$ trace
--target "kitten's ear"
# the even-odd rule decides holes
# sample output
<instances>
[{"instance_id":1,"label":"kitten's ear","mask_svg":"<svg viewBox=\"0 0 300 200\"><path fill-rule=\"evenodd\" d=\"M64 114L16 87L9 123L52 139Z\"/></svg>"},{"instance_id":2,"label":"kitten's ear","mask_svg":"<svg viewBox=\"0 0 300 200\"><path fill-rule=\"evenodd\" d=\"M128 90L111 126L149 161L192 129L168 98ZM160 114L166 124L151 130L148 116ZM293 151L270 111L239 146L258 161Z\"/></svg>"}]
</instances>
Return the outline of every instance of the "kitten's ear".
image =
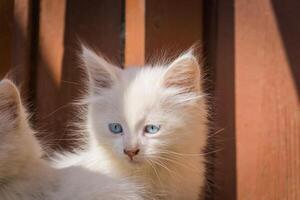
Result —
<instances>
[{"instance_id":1,"label":"kitten's ear","mask_svg":"<svg viewBox=\"0 0 300 200\"><path fill-rule=\"evenodd\" d=\"M3 128L12 128L17 126L20 121L21 117L22 110L22 106L19 92L16 86L9 80L5 79L0 82L0 123L2 124L0 127Z\"/></svg>"},{"instance_id":2,"label":"kitten's ear","mask_svg":"<svg viewBox=\"0 0 300 200\"><path fill-rule=\"evenodd\" d=\"M192 50L189 51L181 55L171 63L168 67L167 71L164 76L164 86L168 88L173 87L181 89L183 93L192 92L196 92L200 90L200 67L196 57L195 56Z\"/></svg>"},{"instance_id":3,"label":"kitten's ear","mask_svg":"<svg viewBox=\"0 0 300 200\"><path fill-rule=\"evenodd\" d=\"M114 83L114 82L118 80L118 77L121 70L107 61L102 57L89 48L83 45L81 45L81 59L87 71L89 78L90 86L92 87L92 91L94 92L98 92L105 88L110 88Z\"/></svg>"}]
</instances>

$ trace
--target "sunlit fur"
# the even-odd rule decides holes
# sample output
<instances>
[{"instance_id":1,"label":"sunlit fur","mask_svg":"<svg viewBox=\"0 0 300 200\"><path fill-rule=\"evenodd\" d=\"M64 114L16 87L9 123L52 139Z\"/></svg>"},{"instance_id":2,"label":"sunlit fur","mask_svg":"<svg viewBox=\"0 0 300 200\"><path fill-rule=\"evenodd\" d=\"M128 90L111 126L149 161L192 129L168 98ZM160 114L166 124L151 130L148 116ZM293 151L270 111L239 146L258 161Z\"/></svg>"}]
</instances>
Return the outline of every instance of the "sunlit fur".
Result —
<instances>
[{"instance_id":1,"label":"sunlit fur","mask_svg":"<svg viewBox=\"0 0 300 200\"><path fill-rule=\"evenodd\" d=\"M50 164L41 158L43 153L39 143L29 125L25 109L22 105L18 90L12 82L8 80L4 80L0 82L0 199L3 200L111 200L109 199L118 200L120 199L125 200L129 199L140 200L141 198L136 191L144 190L140 185L134 184L133 180L126 178L116 180L101 173L94 173L85 168L75 166L63 169L56 169L50 166Z\"/></svg>"},{"instance_id":2,"label":"sunlit fur","mask_svg":"<svg viewBox=\"0 0 300 200\"><path fill-rule=\"evenodd\" d=\"M151 195L150 199L182 199L197 200L204 185L204 156L202 150L206 144L207 136L207 111L205 103L205 96L201 88L201 74L199 65L191 50L181 55L171 63L145 66L141 68L131 68L123 70L114 66L88 48L83 46L81 55L83 63L87 70L89 81L89 95L86 101L88 105L88 113L86 125L89 135L89 139L86 150L75 155L62 156L61 161L56 162L58 166L81 165L95 171L103 172L110 176L117 177L123 177L133 174L138 176L141 181L147 185ZM108 127L109 123L122 123L124 134L111 134ZM157 134L148 135L143 132L146 124L155 124L161 127ZM139 154L132 161L123 153L123 149L136 149L140 149Z\"/></svg>"}]
</instances>

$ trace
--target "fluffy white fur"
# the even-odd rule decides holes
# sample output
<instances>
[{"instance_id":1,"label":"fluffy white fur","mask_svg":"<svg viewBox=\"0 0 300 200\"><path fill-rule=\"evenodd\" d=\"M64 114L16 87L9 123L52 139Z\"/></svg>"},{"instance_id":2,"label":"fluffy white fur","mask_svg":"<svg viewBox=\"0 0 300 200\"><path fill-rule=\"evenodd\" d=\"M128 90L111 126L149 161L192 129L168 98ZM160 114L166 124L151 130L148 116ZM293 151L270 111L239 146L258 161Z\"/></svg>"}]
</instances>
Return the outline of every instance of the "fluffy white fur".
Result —
<instances>
[{"instance_id":1,"label":"fluffy white fur","mask_svg":"<svg viewBox=\"0 0 300 200\"><path fill-rule=\"evenodd\" d=\"M5 80L0 82L0 199L3 200L93 200L117 200L121 199L125 200L130 199L138 200L142 199L137 192L143 189L127 178L117 180L100 173L92 172L85 168L75 166L63 169L56 169L50 166L46 161L41 158L43 152L29 125L25 109L22 105L18 90L11 81Z\"/></svg>"},{"instance_id":2,"label":"fluffy white fur","mask_svg":"<svg viewBox=\"0 0 300 200\"><path fill-rule=\"evenodd\" d=\"M89 96L87 100L88 105L87 128L89 135L88 145L85 151L63 156L56 163L58 167L75 166L83 166L96 172L103 172L112 177L125 177L131 175L138 176L140 181L146 184L151 195L148 199L185 199L194 200L198 199L204 185L205 171L203 149L206 144L207 136L207 112L204 95L201 88L200 67L192 51L188 51L169 64L148 66L123 70L114 66L88 48L83 46L81 55L83 63L87 70L89 78ZM123 127L123 134L112 134L108 128L108 123L120 123ZM144 127L148 124L155 124L161 127L158 133L152 135L144 133ZM123 149L137 149L141 151L131 160L123 153Z\"/></svg>"}]
</instances>

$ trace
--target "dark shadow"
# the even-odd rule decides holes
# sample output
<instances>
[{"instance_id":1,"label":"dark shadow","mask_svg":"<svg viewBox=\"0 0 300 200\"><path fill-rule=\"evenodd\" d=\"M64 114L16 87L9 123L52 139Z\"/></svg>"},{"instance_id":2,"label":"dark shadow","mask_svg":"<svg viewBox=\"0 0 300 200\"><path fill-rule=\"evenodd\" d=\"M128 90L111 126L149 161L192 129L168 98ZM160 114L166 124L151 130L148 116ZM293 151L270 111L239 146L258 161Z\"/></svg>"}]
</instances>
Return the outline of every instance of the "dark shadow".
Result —
<instances>
[{"instance_id":1,"label":"dark shadow","mask_svg":"<svg viewBox=\"0 0 300 200\"><path fill-rule=\"evenodd\" d=\"M1 1L0 4L0 79L2 79L6 74L12 66L11 57L11 44L13 39L12 36L12 29L11 25L13 22L13 9L14 5L13 1Z\"/></svg>"},{"instance_id":2,"label":"dark shadow","mask_svg":"<svg viewBox=\"0 0 300 200\"><path fill-rule=\"evenodd\" d=\"M300 14L300 0L272 0L272 4L276 19L281 36L285 49L285 51L289 64L293 78L296 89L297 89L298 99L300 99L300 24L299 20Z\"/></svg>"},{"instance_id":3,"label":"dark shadow","mask_svg":"<svg viewBox=\"0 0 300 200\"><path fill-rule=\"evenodd\" d=\"M234 0L219 1L217 0L212 0L208 1L204 1L204 38L206 61L206 69L210 85L206 86L212 96L209 102L212 114L211 117L211 130L209 140L210 145L207 151L215 150L216 152L207 159L214 164L209 164L208 173L208 180L207 195L206 199L227 200L235 200L237 197L236 156L235 133L235 92L234 83L235 79L234 62L235 58L234 39Z\"/></svg>"}]
</instances>

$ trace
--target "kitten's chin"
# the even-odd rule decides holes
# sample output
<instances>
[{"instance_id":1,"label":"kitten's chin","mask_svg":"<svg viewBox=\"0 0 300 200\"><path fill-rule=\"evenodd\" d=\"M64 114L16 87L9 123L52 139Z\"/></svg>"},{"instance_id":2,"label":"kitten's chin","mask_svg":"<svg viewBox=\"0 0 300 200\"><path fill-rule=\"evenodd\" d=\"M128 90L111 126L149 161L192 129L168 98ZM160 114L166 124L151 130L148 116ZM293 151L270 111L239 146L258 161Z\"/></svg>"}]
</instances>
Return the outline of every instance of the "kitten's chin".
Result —
<instances>
[{"instance_id":1,"label":"kitten's chin","mask_svg":"<svg viewBox=\"0 0 300 200\"><path fill-rule=\"evenodd\" d=\"M134 166L140 166L144 164L144 160L139 158L133 158L132 160L129 158L125 158L125 161L128 165L136 167Z\"/></svg>"}]
</instances>

